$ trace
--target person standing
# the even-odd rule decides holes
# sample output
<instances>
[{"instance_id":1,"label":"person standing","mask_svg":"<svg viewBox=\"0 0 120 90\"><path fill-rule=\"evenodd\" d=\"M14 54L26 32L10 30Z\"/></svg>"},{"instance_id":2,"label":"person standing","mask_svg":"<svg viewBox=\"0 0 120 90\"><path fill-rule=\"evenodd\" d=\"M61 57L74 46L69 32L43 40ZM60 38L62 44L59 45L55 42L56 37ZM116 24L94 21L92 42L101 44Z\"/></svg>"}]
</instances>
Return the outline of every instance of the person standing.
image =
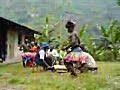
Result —
<instances>
[{"instance_id":1,"label":"person standing","mask_svg":"<svg viewBox=\"0 0 120 90\"><path fill-rule=\"evenodd\" d=\"M81 43L78 36L76 31L75 30L75 24L76 26L75 22L71 21L68 21L66 25L67 30L70 35L69 38L69 42L68 46L63 49L68 50L70 48L71 48L71 52L70 50L64 58L64 62L68 70L70 70L72 76L73 75L77 76L77 74L75 70L76 68L80 70L82 69L80 68L86 67L84 68L92 67L93 70L95 66L95 70L96 69L96 65L95 61L91 55L87 53L87 52L86 48L83 47L86 47L82 44ZM80 66L83 65L83 67ZM86 64L87 66L87 67L85 66Z\"/></svg>"}]
</instances>

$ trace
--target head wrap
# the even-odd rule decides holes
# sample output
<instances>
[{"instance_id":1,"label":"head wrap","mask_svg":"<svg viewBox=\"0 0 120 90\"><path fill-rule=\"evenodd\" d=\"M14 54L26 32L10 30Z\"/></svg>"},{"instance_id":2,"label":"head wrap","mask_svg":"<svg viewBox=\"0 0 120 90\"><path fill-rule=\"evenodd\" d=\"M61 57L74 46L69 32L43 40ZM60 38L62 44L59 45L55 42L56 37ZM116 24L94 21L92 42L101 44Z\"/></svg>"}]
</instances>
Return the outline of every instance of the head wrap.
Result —
<instances>
[{"instance_id":1,"label":"head wrap","mask_svg":"<svg viewBox=\"0 0 120 90\"><path fill-rule=\"evenodd\" d=\"M73 21L71 20L69 20L66 24L65 28L66 26L66 28L73 27L77 24Z\"/></svg>"}]
</instances>

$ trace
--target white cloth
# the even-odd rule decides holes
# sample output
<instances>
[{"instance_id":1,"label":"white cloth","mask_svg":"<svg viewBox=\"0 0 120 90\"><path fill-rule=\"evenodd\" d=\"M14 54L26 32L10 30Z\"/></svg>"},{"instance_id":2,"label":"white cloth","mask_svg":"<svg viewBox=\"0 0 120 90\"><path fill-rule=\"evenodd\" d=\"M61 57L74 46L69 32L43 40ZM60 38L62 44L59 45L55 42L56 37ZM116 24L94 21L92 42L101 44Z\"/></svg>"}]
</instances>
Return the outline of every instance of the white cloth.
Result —
<instances>
[{"instance_id":1,"label":"white cloth","mask_svg":"<svg viewBox=\"0 0 120 90\"><path fill-rule=\"evenodd\" d=\"M44 61L45 51L43 50L41 50L39 51L40 59L43 59Z\"/></svg>"},{"instance_id":2,"label":"white cloth","mask_svg":"<svg viewBox=\"0 0 120 90\"><path fill-rule=\"evenodd\" d=\"M59 55L57 51L58 50L52 49L54 50L50 51L50 48L47 52L48 57L49 55L53 55L55 57L59 57Z\"/></svg>"},{"instance_id":3,"label":"white cloth","mask_svg":"<svg viewBox=\"0 0 120 90\"><path fill-rule=\"evenodd\" d=\"M88 67L97 67L96 63L94 59L89 53L83 52L81 53L86 56L87 56L87 60L86 58L85 63L86 63Z\"/></svg>"}]
</instances>

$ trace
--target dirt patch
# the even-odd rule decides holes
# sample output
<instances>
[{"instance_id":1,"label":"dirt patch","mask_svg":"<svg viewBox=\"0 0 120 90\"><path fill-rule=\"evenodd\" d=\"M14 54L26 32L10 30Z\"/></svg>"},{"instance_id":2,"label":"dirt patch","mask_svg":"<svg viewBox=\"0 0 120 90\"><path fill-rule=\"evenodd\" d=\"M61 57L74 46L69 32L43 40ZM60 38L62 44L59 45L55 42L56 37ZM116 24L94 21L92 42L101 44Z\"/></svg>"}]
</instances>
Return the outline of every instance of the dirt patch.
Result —
<instances>
[{"instance_id":1,"label":"dirt patch","mask_svg":"<svg viewBox=\"0 0 120 90\"><path fill-rule=\"evenodd\" d=\"M24 90L26 89L22 87L24 86L19 85L16 85L4 84L0 84L0 90Z\"/></svg>"}]
</instances>

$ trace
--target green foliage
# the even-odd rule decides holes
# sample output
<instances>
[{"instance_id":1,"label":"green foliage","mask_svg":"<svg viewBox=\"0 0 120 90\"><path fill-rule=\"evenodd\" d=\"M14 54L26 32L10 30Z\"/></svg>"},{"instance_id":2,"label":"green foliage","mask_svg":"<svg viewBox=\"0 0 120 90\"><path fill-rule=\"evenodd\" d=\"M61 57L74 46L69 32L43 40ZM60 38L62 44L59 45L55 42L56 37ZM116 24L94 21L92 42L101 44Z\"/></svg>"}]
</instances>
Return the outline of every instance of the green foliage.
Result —
<instances>
[{"instance_id":1,"label":"green foliage","mask_svg":"<svg viewBox=\"0 0 120 90\"><path fill-rule=\"evenodd\" d=\"M61 17L65 20L69 18L69 16L72 16L73 19L80 21L80 24L89 23L94 24L98 22L102 23L107 24L108 21L112 19L110 18L115 18L119 20L120 20L119 15L120 10L118 5L115 6L115 4L117 1L117 0L93 0L95 1L87 0L75 0L77 1L71 0L61 0L57 1L49 0L21 0L23 1L17 0L0 0L0 16L2 17L6 17L6 18L14 21L23 25L25 25L35 30L39 30L40 29L43 24L44 26L43 19L49 14L51 19L51 17L53 17L57 18L57 19ZM119 3L120 0L118 0L118 2ZM52 19L51 22L53 21ZM117 13L118 11L118 15ZM104 18L103 16L104 14Z\"/></svg>"},{"instance_id":2,"label":"green foliage","mask_svg":"<svg viewBox=\"0 0 120 90\"><path fill-rule=\"evenodd\" d=\"M98 60L98 54L100 54L100 50L98 49L97 48L97 47L93 39L93 36L87 32L87 25L84 25L80 28L79 37L81 41L81 43L85 44L85 45L87 48L89 53L97 60ZM97 53L97 57L96 55Z\"/></svg>"},{"instance_id":3,"label":"green foliage","mask_svg":"<svg viewBox=\"0 0 120 90\"><path fill-rule=\"evenodd\" d=\"M120 0L117 0L117 3L120 7Z\"/></svg>"},{"instance_id":4,"label":"green foliage","mask_svg":"<svg viewBox=\"0 0 120 90\"><path fill-rule=\"evenodd\" d=\"M84 40L85 38L86 31L87 29L87 25L83 25L80 30L79 35L80 39Z\"/></svg>"},{"instance_id":5,"label":"green foliage","mask_svg":"<svg viewBox=\"0 0 120 90\"><path fill-rule=\"evenodd\" d=\"M60 38L61 40L60 36L60 33L57 31L59 31L58 27L56 30L56 26L59 25L59 21L53 21L55 22L51 21L53 22L50 21L51 17L46 17L45 19L45 23L42 28L42 34L39 38L39 42L43 42L44 41L49 43L53 43L55 47L58 47L60 43Z\"/></svg>"},{"instance_id":6,"label":"green foliage","mask_svg":"<svg viewBox=\"0 0 120 90\"><path fill-rule=\"evenodd\" d=\"M47 16L45 19L45 24L42 29L43 29L41 33L43 34L39 37L39 42L44 42L44 41L48 42L49 40L49 29L50 31L49 26L49 18Z\"/></svg>"},{"instance_id":7,"label":"green foliage","mask_svg":"<svg viewBox=\"0 0 120 90\"><path fill-rule=\"evenodd\" d=\"M89 53L91 53L93 57L97 60L102 60L109 61L107 60L114 61L118 61L120 59L119 55L120 57L120 27L118 21L114 20L112 21L111 21L110 25L107 27L100 25L102 26L98 26L99 31L100 29L101 35L100 34L99 38L95 38L95 40L92 35L88 34L87 30L87 26L83 25L85 26L81 27L81 29L79 35L80 38L82 42L83 43L87 46Z\"/></svg>"},{"instance_id":8,"label":"green foliage","mask_svg":"<svg viewBox=\"0 0 120 90\"><path fill-rule=\"evenodd\" d=\"M108 27L100 26L99 29L100 30L102 34L101 33L100 39L103 43L103 45L99 47L102 48L103 48L104 54L104 55L108 55L108 57L110 53L106 53L110 51L112 56L114 57L110 59L115 61L118 60L118 56L120 55L119 50L120 52L120 45L119 47L120 43L120 28L119 23L115 20L113 20ZM104 58L107 59L109 58Z\"/></svg>"}]
</instances>

